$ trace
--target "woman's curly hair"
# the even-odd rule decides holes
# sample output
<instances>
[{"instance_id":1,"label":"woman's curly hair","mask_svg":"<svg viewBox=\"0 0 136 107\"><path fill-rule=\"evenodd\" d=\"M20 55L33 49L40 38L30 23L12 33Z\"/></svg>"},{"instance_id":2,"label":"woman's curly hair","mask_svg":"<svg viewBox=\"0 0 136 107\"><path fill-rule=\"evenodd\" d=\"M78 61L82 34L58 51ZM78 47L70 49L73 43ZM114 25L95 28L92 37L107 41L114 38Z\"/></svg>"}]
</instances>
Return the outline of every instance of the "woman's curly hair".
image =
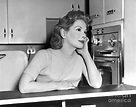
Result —
<instances>
[{"instance_id":1,"label":"woman's curly hair","mask_svg":"<svg viewBox=\"0 0 136 107\"><path fill-rule=\"evenodd\" d=\"M61 37L60 31L62 28L66 31L68 31L71 26L73 25L76 20L82 20L86 23L87 27L87 28L91 25L92 21L92 20L88 15L83 12L84 11L78 10L77 11L71 10L73 11L69 11L64 17L60 18L58 23L55 25L52 33L50 42L51 48L55 49L59 49L62 48L63 44L62 39L63 41L62 35Z\"/></svg>"}]
</instances>

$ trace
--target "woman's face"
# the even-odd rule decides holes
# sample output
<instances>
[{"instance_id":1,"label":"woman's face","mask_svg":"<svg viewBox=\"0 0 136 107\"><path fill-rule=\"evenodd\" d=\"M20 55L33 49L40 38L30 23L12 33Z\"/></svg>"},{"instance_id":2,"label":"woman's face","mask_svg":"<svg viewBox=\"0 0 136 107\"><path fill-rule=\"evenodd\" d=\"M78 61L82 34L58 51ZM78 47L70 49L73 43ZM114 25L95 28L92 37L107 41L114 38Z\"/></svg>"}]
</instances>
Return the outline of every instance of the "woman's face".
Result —
<instances>
[{"instance_id":1,"label":"woman's face","mask_svg":"<svg viewBox=\"0 0 136 107\"><path fill-rule=\"evenodd\" d=\"M65 40L66 38L67 43L71 46L75 48L83 48L86 35L87 30L86 29L86 23L82 20L76 20L74 23L69 29L66 33Z\"/></svg>"}]
</instances>

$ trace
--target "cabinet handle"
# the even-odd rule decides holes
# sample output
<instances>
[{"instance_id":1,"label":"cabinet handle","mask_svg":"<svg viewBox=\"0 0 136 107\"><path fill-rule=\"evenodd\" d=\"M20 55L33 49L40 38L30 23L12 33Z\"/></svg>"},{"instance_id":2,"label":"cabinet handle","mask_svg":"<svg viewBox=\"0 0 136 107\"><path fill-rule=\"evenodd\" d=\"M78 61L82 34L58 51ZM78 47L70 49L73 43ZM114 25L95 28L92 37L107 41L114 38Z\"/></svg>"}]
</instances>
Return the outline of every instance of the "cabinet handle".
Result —
<instances>
[{"instance_id":1,"label":"cabinet handle","mask_svg":"<svg viewBox=\"0 0 136 107\"><path fill-rule=\"evenodd\" d=\"M78 3L78 10L80 10L80 5Z\"/></svg>"},{"instance_id":2,"label":"cabinet handle","mask_svg":"<svg viewBox=\"0 0 136 107\"><path fill-rule=\"evenodd\" d=\"M95 60L95 62L102 63L116 63L116 60Z\"/></svg>"},{"instance_id":3,"label":"cabinet handle","mask_svg":"<svg viewBox=\"0 0 136 107\"><path fill-rule=\"evenodd\" d=\"M117 11L113 9L109 10L105 13L108 15L109 15L113 14Z\"/></svg>"},{"instance_id":4,"label":"cabinet handle","mask_svg":"<svg viewBox=\"0 0 136 107\"><path fill-rule=\"evenodd\" d=\"M6 38L6 29L4 27L3 32L4 32L3 37Z\"/></svg>"},{"instance_id":5,"label":"cabinet handle","mask_svg":"<svg viewBox=\"0 0 136 107\"><path fill-rule=\"evenodd\" d=\"M11 38L13 38L13 29L11 29Z\"/></svg>"},{"instance_id":6,"label":"cabinet handle","mask_svg":"<svg viewBox=\"0 0 136 107\"><path fill-rule=\"evenodd\" d=\"M72 10L74 10L74 5L72 4L71 8L72 6Z\"/></svg>"},{"instance_id":7,"label":"cabinet handle","mask_svg":"<svg viewBox=\"0 0 136 107\"><path fill-rule=\"evenodd\" d=\"M95 14L90 17L93 19L100 17L100 15L99 14Z\"/></svg>"}]
</instances>

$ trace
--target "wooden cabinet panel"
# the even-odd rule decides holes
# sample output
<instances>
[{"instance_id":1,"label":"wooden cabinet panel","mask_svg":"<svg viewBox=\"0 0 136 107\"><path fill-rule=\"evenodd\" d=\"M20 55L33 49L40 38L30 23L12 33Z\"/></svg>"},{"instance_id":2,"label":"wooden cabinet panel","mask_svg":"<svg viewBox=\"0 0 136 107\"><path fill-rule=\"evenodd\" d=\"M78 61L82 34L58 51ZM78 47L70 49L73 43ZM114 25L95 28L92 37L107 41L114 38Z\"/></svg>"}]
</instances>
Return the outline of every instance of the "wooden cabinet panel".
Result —
<instances>
[{"instance_id":1,"label":"wooden cabinet panel","mask_svg":"<svg viewBox=\"0 0 136 107\"><path fill-rule=\"evenodd\" d=\"M10 43L40 43L45 42L46 38L46 22L45 5L45 0L13 0L9 0L8 3L8 7L9 15L8 13L9 25L9 33Z\"/></svg>"},{"instance_id":2,"label":"wooden cabinet panel","mask_svg":"<svg viewBox=\"0 0 136 107\"><path fill-rule=\"evenodd\" d=\"M85 9L84 10L85 6L85 1L83 0L46 0L46 17L49 18L60 18L64 16L68 11L69 13L69 11L74 9L75 10L79 10L79 9L84 11Z\"/></svg>"},{"instance_id":3,"label":"wooden cabinet panel","mask_svg":"<svg viewBox=\"0 0 136 107\"><path fill-rule=\"evenodd\" d=\"M90 10L90 16L92 17L93 21L92 25L96 25L110 22L114 21L121 20L124 18L124 0L89 0L90 4L89 2Z\"/></svg>"},{"instance_id":4,"label":"wooden cabinet panel","mask_svg":"<svg viewBox=\"0 0 136 107\"><path fill-rule=\"evenodd\" d=\"M83 11L85 11L85 0L76 0L75 6L74 6L76 10L80 10L79 9Z\"/></svg>"},{"instance_id":5,"label":"wooden cabinet panel","mask_svg":"<svg viewBox=\"0 0 136 107\"><path fill-rule=\"evenodd\" d=\"M7 4L6 0L0 0L0 43L3 43L8 42L7 35Z\"/></svg>"},{"instance_id":6,"label":"wooden cabinet panel","mask_svg":"<svg viewBox=\"0 0 136 107\"><path fill-rule=\"evenodd\" d=\"M73 9L78 9L85 10L84 8L85 2L84 0L0 0L0 15L1 13L0 22L0 44L21 44L41 43L45 43L46 41L46 17L49 18L58 18L63 16L69 11Z\"/></svg>"},{"instance_id":7,"label":"wooden cabinet panel","mask_svg":"<svg viewBox=\"0 0 136 107\"><path fill-rule=\"evenodd\" d=\"M89 1L90 5L90 16L91 16L93 20L92 25L95 25L103 23L103 19L104 21L103 16L103 0L91 0Z\"/></svg>"},{"instance_id":8,"label":"wooden cabinet panel","mask_svg":"<svg viewBox=\"0 0 136 107\"><path fill-rule=\"evenodd\" d=\"M124 17L123 14L123 10L124 4L123 0L105 0L105 13L104 11L105 15L105 22L109 22L113 21L120 20Z\"/></svg>"},{"instance_id":9,"label":"wooden cabinet panel","mask_svg":"<svg viewBox=\"0 0 136 107\"><path fill-rule=\"evenodd\" d=\"M46 0L46 17L49 18L58 18L62 17L69 11L73 9L75 4L75 0Z\"/></svg>"},{"instance_id":10,"label":"wooden cabinet panel","mask_svg":"<svg viewBox=\"0 0 136 107\"><path fill-rule=\"evenodd\" d=\"M2 43L9 44L7 43L11 44L26 43L44 43L46 40L46 21L45 4L45 0L8 0L5 2L3 2L7 0L2 0L1 1L0 5L1 10L0 8L2 18L0 21L4 23L6 27L4 27L4 24L1 28L0 26L0 32L2 32L0 37L3 38L3 29L5 28L7 33L6 37L7 41L5 41L5 36L4 39L1 39L0 44L4 44Z\"/></svg>"}]
</instances>

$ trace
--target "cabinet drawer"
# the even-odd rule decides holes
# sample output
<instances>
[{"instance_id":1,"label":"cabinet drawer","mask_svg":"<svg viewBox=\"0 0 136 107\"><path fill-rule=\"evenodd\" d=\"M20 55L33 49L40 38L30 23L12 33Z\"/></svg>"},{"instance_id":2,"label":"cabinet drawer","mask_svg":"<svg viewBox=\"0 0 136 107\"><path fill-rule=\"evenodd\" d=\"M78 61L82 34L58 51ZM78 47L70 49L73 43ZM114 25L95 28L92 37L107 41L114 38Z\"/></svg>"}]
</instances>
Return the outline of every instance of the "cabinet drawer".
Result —
<instances>
[{"instance_id":1,"label":"cabinet drawer","mask_svg":"<svg viewBox=\"0 0 136 107\"><path fill-rule=\"evenodd\" d=\"M124 4L123 0L105 0L105 13L104 11L105 15L105 22L108 22L120 20L124 18L123 12L124 8L123 10L124 6Z\"/></svg>"},{"instance_id":2,"label":"cabinet drawer","mask_svg":"<svg viewBox=\"0 0 136 107\"><path fill-rule=\"evenodd\" d=\"M104 19L103 16L103 0L91 0L89 1L90 5L90 15L93 20L92 25L102 24Z\"/></svg>"}]
</instances>

